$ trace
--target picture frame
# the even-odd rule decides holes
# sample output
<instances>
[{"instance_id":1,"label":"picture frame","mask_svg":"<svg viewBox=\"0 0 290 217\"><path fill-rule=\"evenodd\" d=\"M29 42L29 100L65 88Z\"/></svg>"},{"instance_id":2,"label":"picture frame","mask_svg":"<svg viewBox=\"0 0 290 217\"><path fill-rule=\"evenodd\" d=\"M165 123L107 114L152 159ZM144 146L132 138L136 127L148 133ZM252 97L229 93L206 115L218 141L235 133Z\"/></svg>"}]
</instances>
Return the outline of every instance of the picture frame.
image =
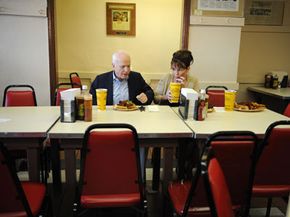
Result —
<instances>
[{"instance_id":1,"label":"picture frame","mask_svg":"<svg viewBox=\"0 0 290 217\"><path fill-rule=\"evenodd\" d=\"M135 36L136 34L136 4L134 3L119 3L107 2L106 5L106 19L107 35L131 36Z\"/></svg>"},{"instance_id":2,"label":"picture frame","mask_svg":"<svg viewBox=\"0 0 290 217\"><path fill-rule=\"evenodd\" d=\"M283 25L283 21L284 13L285 2L283 0L279 1L275 0L246 0L245 7L245 24L248 25L267 25L278 26Z\"/></svg>"},{"instance_id":3,"label":"picture frame","mask_svg":"<svg viewBox=\"0 0 290 217\"><path fill-rule=\"evenodd\" d=\"M192 15L212 16L223 17L243 17L244 13L244 0L192 0L191 3L192 11Z\"/></svg>"}]
</instances>

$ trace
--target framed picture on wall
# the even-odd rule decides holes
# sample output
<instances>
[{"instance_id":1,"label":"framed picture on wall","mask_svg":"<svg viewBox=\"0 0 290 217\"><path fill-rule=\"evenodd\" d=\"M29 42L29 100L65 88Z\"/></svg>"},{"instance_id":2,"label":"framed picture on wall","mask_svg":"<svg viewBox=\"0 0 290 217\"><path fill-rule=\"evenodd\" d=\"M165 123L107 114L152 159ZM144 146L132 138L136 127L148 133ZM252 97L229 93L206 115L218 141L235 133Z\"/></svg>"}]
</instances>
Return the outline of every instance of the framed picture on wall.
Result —
<instances>
[{"instance_id":1,"label":"framed picture on wall","mask_svg":"<svg viewBox=\"0 0 290 217\"><path fill-rule=\"evenodd\" d=\"M130 3L115 3L107 2L106 5L106 19L107 35L112 35L131 36L135 36L136 32L136 4Z\"/></svg>"},{"instance_id":2,"label":"framed picture on wall","mask_svg":"<svg viewBox=\"0 0 290 217\"><path fill-rule=\"evenodd\" d=\"M275 0L246 0L245 7L245 24L248 25L283 25L284 7L285 2L282 0L279 1Z\"/></svg>"},{"instance_id":3,"label":"framed picture on wall","mask_svg":"<svg viewBox=\"0 0 290 217\"><path fill-rule=\"evenodd\" d=\"M216 16L243 17L243 12L244 0L191 0L192 10L192 14L195 15L212 16Z\"/></svg>"}]
</instances>

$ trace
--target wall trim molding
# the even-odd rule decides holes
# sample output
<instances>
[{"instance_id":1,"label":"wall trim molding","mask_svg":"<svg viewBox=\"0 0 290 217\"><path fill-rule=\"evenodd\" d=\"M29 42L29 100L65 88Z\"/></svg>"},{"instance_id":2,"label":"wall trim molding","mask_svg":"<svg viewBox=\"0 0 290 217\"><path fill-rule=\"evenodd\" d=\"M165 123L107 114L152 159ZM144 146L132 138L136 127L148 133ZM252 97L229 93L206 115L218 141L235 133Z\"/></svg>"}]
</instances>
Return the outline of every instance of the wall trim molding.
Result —
<instances>
[{"instance_id":1,"label":"wall trim molding","mask_svg":"<svg viewBox=\"0 0 290 217\"><path fill-rule=\"evenodd\" d=\"M221 17L203 16L198 16L194 15L190 17L190 25L194 25L211 26L231 26L240 27L244 26L244 18L225 17Z\"/></svg>"},{"instance_id":2,"label":"wall trim molding","mask_svg":"<svg viewBox=\"0 0 290 217\"><path fill-rule=\"evenodd\" d=\"M230 89L238 90L239 88L239 84L238 82L224 81L218 81L220 82L212 81L200 81L200 87L203 89L210 85L222 85L227 87ZM159 72L155 73L143 73L145 72L141 73L144 79L149 83L154 80L159 80L166 74L164 73ZM93 82L96 76L105 72L83 72L77 71L81 79L86 79L91 81L89 82ZM70 71L72 72L59 72L58 74L58 78L61 79L69 79L69 74L74 71Z\"/></svg>"},{"instance_id":3,"label":"wall trim molding","mask_svg":"<svg viewBox=\"0 0 290 217\"><path fill-rule=\"evenodd\" d=\"M29 16L46 17L47 15L47 4L46 0L13 0L15 1L7 0L0 0L0 15L8 15L25 16Z\"/></svg>"}]
</instances>

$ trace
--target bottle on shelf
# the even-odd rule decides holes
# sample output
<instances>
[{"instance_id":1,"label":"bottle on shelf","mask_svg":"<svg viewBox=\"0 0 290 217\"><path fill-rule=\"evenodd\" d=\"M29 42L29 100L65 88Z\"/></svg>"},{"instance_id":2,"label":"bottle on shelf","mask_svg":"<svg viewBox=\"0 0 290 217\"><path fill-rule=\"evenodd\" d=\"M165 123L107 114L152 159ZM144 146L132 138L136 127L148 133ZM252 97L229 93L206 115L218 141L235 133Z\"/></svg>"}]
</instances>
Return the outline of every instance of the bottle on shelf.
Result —
<instances>
[{"instance_id":1,"label":"bottle on shelf","mask_svg":"<svg viewBox=\"0 0 290 217\"><path fill-rule=\"evenodd\" d=\"M273 79L272 88L275 89L279 88L279 83L277 74L276 73L273 77Z\"/></svg>"}]
</instances>

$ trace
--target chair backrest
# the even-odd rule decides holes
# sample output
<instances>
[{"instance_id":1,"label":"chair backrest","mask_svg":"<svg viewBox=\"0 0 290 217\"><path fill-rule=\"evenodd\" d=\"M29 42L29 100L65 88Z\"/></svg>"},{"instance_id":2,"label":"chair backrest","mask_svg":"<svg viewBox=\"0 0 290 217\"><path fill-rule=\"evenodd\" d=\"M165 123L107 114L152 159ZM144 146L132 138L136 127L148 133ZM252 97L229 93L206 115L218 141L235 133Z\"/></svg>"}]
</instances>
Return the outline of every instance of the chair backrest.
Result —
<instances>
[{"instance_id":1,"label":"chair backrest","mask_svg":"<svg viewBox=\"0 0 290 217\"><path fill-rule=\"evenodd\" d=\"M283 113L283 115L288 116L286 117L290 117L290 104L289 102Z\"/></svg>"},{"instance_id":2,"label":"chair backrest","mask_svg":"<svg viewBox=\"0 0 290 217\"><path fill-rule=\"evenodd\" d=\"M220 132L211 136L208 141L207 146L211 146L215 157L217 158L221 166L228 184L229 190L231 197L233 205L241 205L243 208L244 216L248 215L250 206L252 191L253 182L257 160L258 156L257 137L253 132L247 131L229 131L225 132Z\"/></svg>"},{"instance_id":3,"label":"chair backrest","mask_svg":"<svg viewBox=\"0 0 290 217\"><path fill-rule=\"evenodd\" d=\"M81 151L81 166L80 179L78 188L79 192L79 199L83 195L116 195L132 193L131 194L136 193L140 195L140 203L142 203L144 198L144 183L142 180L138 136L135 128L128 124L93 124L85 132L83 144Z\"/></svg>"},{"instance_id":4,"label":"chair backrest","mask_svg":"<svg viewBox=\"0 0 290 217\"><path fill-rule=\"evenodd\" d=\"M4 91L3 103L3 107L12 106L37 106L37 104L35 92L33 87L29 85L10 85L6 87Z\"/></svg>"},{"instance_id":5,"label":"chair backrest","mask_svg":"<svg viewBox=\"0 0 290 217\"><path fill-rule=\"evenodd\" d=\"M233 204L238 206L242 206L242 213L246 216L249 211L251 199L253 180L257 158L257 137L253 132L247 131L221 131L211 135L208 139L202 153L207 154L206 150L210 147L214 155L220 163L225 175L226 181L228 184L230 194ZM193 177L192 188L189 193L188 200L183 212L187 212L188 207L203 207L207 206L205 187L203 181L195 177ZM199 175L201 171L201 167L197 163L196 175ZM205 156L201 156L200 163Z\"/></svg>"},{"instance_id":6,"label":"chair backrest","mask_svg":"<svg viewBox=\"0 0 290 217\"><path fill-rule=\"evenodd\" d=\"M61 97L60 93L65 90L69 89L74 85L71 83L60 83L58 84L57 84L55 89L54 96L54 104L52 105L58 106L60 105L60 101Z\"/></svg>"},{"instance_id":7,"label":"chair backrest","mask_svg":"<svg viewBox=\"0 0 290 217\"><path fill-rule=\"evenodd\" d=\"M290 121L285 120L272 123L266 130L265 137L261 144L260 149L260 156L257 165L255 178L254 185L286 185L290 186L290 173L288 172L290 169L289 152L290 154Z\"/></svg>"},{"instance_id":8,"label":"chair backrest","mask_svg":"<svg viewBox=\"0 0 290 217\"><path fill-rule=\"evenodd\" d=\"M206 93L209 97L208 102L209 107L214 107L212 106L219 107L223 107L224 105L224 93L228 88L224 86L215 86L211 85L206 88Z\"/></svg>"},{"instance_id":9,"label":"chair backrest","mask_svg":"<svg viewBox=\"0 0 290 217\"><path fill-rule=\"evenodd\" d=\"M202 165L202 174L204 178L204 181L207 192L208 199L210 207L211 215L213 217L234 217L233 206L232 201L231 203L231 198L228 187L223 171L219 162L216 158L208 157L212 154L209 154L207 158L203 160Z\"/></svg>"},{"instance_id":10,"label":"chair backrest","mask_svg":"<svg viewBox=\"0 0 290 217\"><path fill-rule=\"evenodd\" d=\"M14 163L8 151L4 145L0 142L0 172L1 176L0 181L0 217L2 213L14 213L13 217L14 216L33 216L27 200L18 177L16 173L16 169L15 168Z\"/></svg>"},{"instance_id":11,"label":"chair backrest","mask_svg":"<svg viewBox=\"0 0 290 217\"><path fill-rule=\"evenodd\" d=\"M73 72L69 74L70 78L70 81L72 85L72 88L76 88L80 87L81 89L82 85L81 80L77 72Z\"/></svg>"}]
</instances>

